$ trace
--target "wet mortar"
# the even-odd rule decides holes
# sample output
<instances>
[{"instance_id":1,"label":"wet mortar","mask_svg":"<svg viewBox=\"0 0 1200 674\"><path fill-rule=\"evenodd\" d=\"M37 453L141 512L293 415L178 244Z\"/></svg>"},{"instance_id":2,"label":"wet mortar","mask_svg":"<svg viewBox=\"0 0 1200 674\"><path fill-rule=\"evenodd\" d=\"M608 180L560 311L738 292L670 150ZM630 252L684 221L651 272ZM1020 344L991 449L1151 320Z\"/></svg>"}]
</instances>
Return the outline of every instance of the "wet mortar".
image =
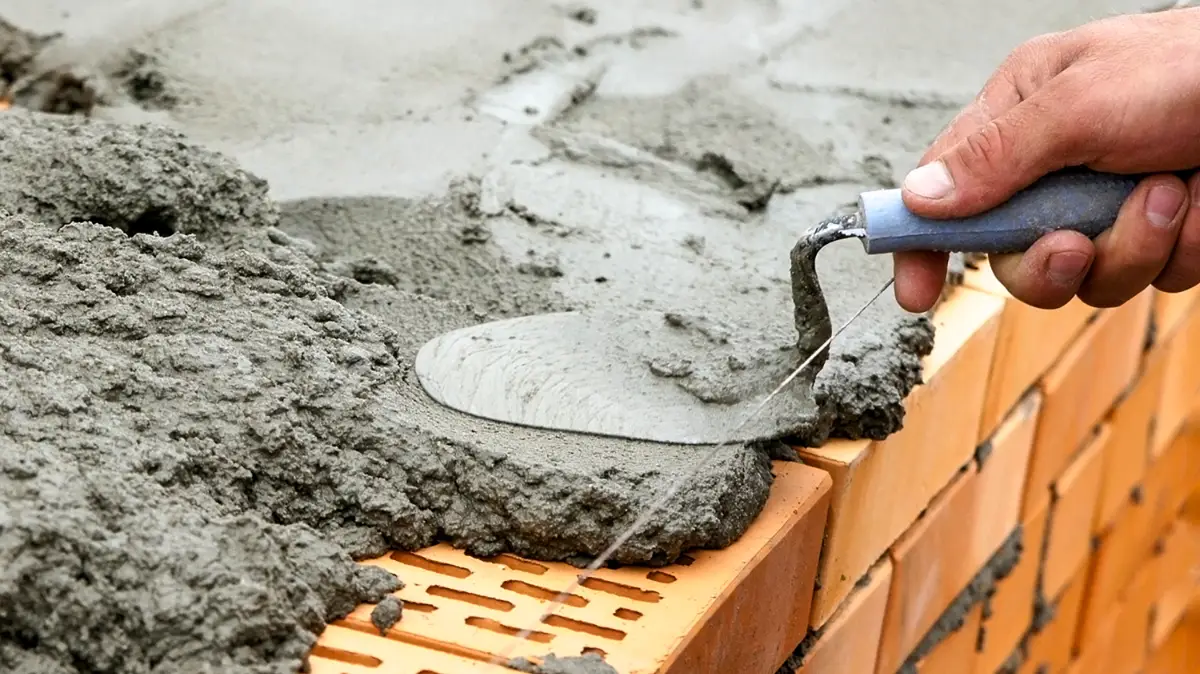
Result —
<instances>
[{"instance_id":1,"label":"wet mortar","mask_svg":"<svg viewBox=\"0 0 1200 674\"><path fill-rule=\"evenodd\" d=\"M499 139L501 125L461 110L461 82L520 78L511 65L478 57L514 37L494 28L472 46L469 64L440 69L429 86L413 87L370 68L409 60L387 56L348 66L290 62L289 40L307 54L330 47L299 7L294 21L251 3L228 3L208 14L172 24L118 54L106 72L69 71L97 88L97 116L109 95L165 110L192 137L238 156L236 163L161 129L0 116L0 210L5 210L0 257L0 361L6 441L21 450L0 457L0 613L0 667L21 671L293 671L325 624L361 602L380 602L398 581L352 565L352 559L444 540L482 556L508 551L546 560L587 561L689 464L696 450L521 429L464 418L430 403L408 372L414 350L437 333L502 317L568 308L654 307L679 315L703 352L721 330L732 331L737 358L708 363L694 353L674 354L697 365L676 381L703 401L745 396L750 383L793 363L797 346L787 255L799 233L864 187L886 182L886 162L845 163L719 78L655 98L596 96L584 85L561 119L527 133L509 126L497 156L458 161L461 146ZM900 401L917 380L932 332L927 321L882 302L834 346L819 377L795 393L821 409L790 429L810 445L834 436L883 437L902 424ZM765 450L726 447L707 471L617 555L620 562L666 564L691 547L723 547L736 539L762 507L772 478ZM847 318L890 275L890 264L842 243L828 246L816 262L834 323ZM587 50L646 49L677 39L678 28L641 28L589 41ZM447 179L434 188L395 177L408 163ZM339 88L347 72L384 82L378 89ZM380 136L346 124L346 116L392 125ZM565 657L543 664L574 672L598 664ZM393 141L432 138L418 158ZM247 59L235 40L250 36L262 59ZM899 120L925 120L910 108L886 109ZM629 186L641 182L672 196L665 200ZM454 21L496 20L474 8ZM304 134L335 128L327 145Z\"/></svg>"},{"instance_id":2,"label":"wet mortar","mask_svg":"<svg viewBox=\"0 0 1200 674\"><path fill-rule=\"evenodd\" d=\"M6 496L0 521L0 589L4 665L19 671L54 671L48 663L97 671L150 671L149 666L296 664L324 622L394 587L394 579L365 582L350 560L446 540L479 556L509 551L541 559L580 561L606 547L612 531L644 509L694 452L667 446L636 454L627 443L462 421L431 402L409 378L412 356L426 338L481 319L466 305L338 276L312 255L317 247L279 231L258 179L184 142L173 132L15 113L0 117L1 174L15 186L23 175L76 158L81 171L109 162L120 199L61 170L53 204L40 204L20 188L0 191L0 208L8 212L0 229L0 329L6 441L21 450L4 454L0 486ZM618 562L665 563L692 547L723 547L733 541L760 510L771 479L766 454L731 446L665 513L617 554ZM177 234L167 237L81 222L102 207L113 225L135 221L148 206L178 211ZM139 599L160 603L152 616L131 611L117 629L82 606L122 606ZM182 188L175 188L137 151L157 143ZM195 213L183 211L208 184L218 186ZM263 579L243 592L220 589L256 574ZM306 545L318 552L297 556L276 550ZM563 461L546 463L545 448L554 447ZM106 143L125 144L125 152L105 154ZM247 565L245 570L219 571L222 564ZM220 548L216 561L195 553ZM380 318L346 305L370 306Z\"/></svg>"}]
</instances>

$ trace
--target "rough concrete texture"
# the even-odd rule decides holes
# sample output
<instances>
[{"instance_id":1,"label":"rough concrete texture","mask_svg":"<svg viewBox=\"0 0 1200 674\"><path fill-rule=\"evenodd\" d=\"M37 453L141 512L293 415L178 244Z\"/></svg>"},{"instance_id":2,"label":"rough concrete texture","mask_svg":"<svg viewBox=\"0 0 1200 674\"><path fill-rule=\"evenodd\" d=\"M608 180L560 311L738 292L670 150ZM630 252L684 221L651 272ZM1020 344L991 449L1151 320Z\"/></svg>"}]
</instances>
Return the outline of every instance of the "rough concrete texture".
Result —
<instances>
[{"instance_id":1,"label":"rough concrete texture","mask_svg":"<svg viewBox=\"0 0 1200 674\"><path fill-rule=\"evenodd\" d=\"M604 662L602 658L595 654L590 654L579 657L570 657L560 658L550 653L543 661L541 665L536 665L522 657L507 663L510 668L530 674L619 674L613 667Z\"/></svg>"},{"instance_id":2,"label":"rough concrete texture","mask_svg":"<svg viewBox=\"0 0 1200 674\"><path fill-rule=\"evenodd\" d=\"M111 226L131 235L141 233L168 236L176 232L195 234L209 241L224 242L238 234L275 225L278 220L278 208L267 196L267 182L242 170L231 159L186 143L183 135L159 127L80 123L76 118L10 112L5 115L0 132L0 208L47 224L86 221Z\"/></svg>"},{"instance_id":3,"label":"rough concrete texture","mask_svg":"<svg viewBox=\"0 0 1200 674\"><path fill-rule=\"evenodd\" d=\"M44 72L66 72L95 85L94 119L160 123L234 160L170 146L178 140L158 132L60 126L53 140L8 114L0 122L28 152L64 153L54 162L0 146L8 164L55 197L53 203L6 181L0 195L42 223L5 215L0 253L3 438L21 451L0 457L0 612L0 667L28 671L290 670L322 623L358 601L378 601L394 579L361 577L337 546L355 556L446 539L481 555L506 550L548 559L575 559L598 551L696 457L694 449L531 431L472 420L433 405L406 376L415 349L442 331L505 316L564 308L654 308L716 319L764 347L793 343L787 254L799 233L869 188L893 184L1011 47L1034 33L1071 26L1106 11L1136 9L1134 0L935 4L889 1L618 0L584 13L533 0L423 2L220 0L0 0L0 15L33 34L65 36L37 51ZM897 402L912 381L862 378L863 372L905 373L921 349L889 329L913 320L885 300L835 347L814 392L829 388L812 436L882 433L897 425ZM689 546L725 546L743 531L764 503L771 475L762 453L731 446L620 553L620 561L668 562ZM845 242L821 253L817 267L837 323L891 270ZM174 209L176 236L164 241L66 221L93 216L135 233L156 208ZM283 216L275 228L252 173L266 179ZM22 56L0 44L0 64L20 68Z\"/></svg>"},{"instance_id":4,"label":"rough concrete texture","mask_svg":"<svg viewBox=\"0 0 1200 674\"><path fill-rule=\"evenodd\" d=\"M595 554L608 544L614 526L636 516L692 454L677 447L630 456L627 445L558 434L533 434L495 424L469 424L429 401L407 375L415 348L434 333L477 319L461 306L389 287L383 298L371 298L371 288L324 273L295 241L271 229L260 239L243 238L229 252L180 233L166 238L82 223L54 210L44 224L8 215L0 228L0 333L6 440L27 451L7 458L19 467L0 476L6 499L0 546L15 558L0 566L0 580L15 608L46 600L120 605L119 589L136 594L139 583L123 575L141 566L135 578L154 578L155 571L222 606L207 618L236 632L270 620L275 631L292 630L256 650L178 629L179 648L200 663L230 651L244 661L300 655L321 624L361 601L378 601L381 586L363 586L337 544L356 557L421 547L443 538L480 555L509 551L552 560ZM666 562L689 548L730 544L758 512L770 481L769 460L761 453L731 447L664 515L620 552L617 561ZM29 620L47 611L26 611L5 638L6 658L23 667L31 657L111 671L111 656L144 663L178 656L137 656L161 640L155 627L135 621L118 634L97 623L97 642L75 638L77 623ZM102 580L80 593L78 575L61 573L56 548L30 545L38 521L61 522L67 537L71 517L115 530L113 541L96 534L94 542L126 553L87 558L88 574ZM302 587L312 599L276 602L278 615L258 615L254 602L273 592L300 596L287 572L267 565L263 527L296 528L296 546L319 534L323 554L294 558L315 581ZM217 546L225 564L246 558L267 566L258 592L226 597L207 575L206 560L172 561ZM0 135L60 136L69 142L36 144L70 157L70 139L120 133L93 122L86 132L62 133L83 122L55 119L42 126L16 114L0 117ZM200 540L171 537L181 509L200 522L248 521L244 540L221 524L187 529ZM240 172L212 164L208 178L239 196L246 184ZM330 300L337 289L407 330L399 333L375 317ZM99 493L57 495L71 481L62 475L97 476ZM163 606L157 622L174 623L196 603ZM145 206L132 201L110 217L124 222ZM45 586L33 597L21 596L35 574ZM136 534L124 534L123 518L136 516ZM566 459L560 464L544 460L549 446ZM57 192L70 204L79 196L65 185ZM61 172L63 183L84 184Z\"/></svg>"},{"instance_id":5,"label":"rough concrete texture","mask_svg":"<svg viewBox=\"0 0 1200 674\"><path fill-rule=\"evenodd\" d=\"M403 605L401 601L394 596L386 596L375 606L370 615L370 619L372 623L379 631L381 635L386 635L389 629L402 618L403 610Z\"/></svg>"}]
</instances>

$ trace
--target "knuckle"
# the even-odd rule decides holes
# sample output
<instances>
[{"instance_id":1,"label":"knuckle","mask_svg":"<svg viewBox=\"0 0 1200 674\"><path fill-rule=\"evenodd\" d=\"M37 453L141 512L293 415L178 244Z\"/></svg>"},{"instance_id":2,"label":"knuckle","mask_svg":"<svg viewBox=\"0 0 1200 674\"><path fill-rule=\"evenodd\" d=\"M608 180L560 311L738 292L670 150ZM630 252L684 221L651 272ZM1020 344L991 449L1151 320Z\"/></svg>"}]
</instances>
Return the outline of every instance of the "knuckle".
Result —
<instances>
[{"instance_id":1,"label":"knuckle","mask_svg":"<svg viewBox=\"0 0 1200 674\"><path fill-rule=\"evenodd\" d=\"M1008 127L1002 124L997 120L992 120L965 138L966 153L962 160L971 168L987 170L1000 168L1009 157L1014 141Z\"/></svg>"},{"instance_id":2,"label":"knuckle","mask_svg":"<svg viewBox=\"0 0 1200 674\"><path fill-rule=\"evenodd\" d=\"M1051 77L1066 68L1081 52L1080 45L1084 43L1081 33L1077 30L1071 31L1051 32L1036 36L1026 41L1013 50L1005 62L1006 67L1022 70L1030 70L1043 73L1047 77Z\"/></svg>"}]
</instances>

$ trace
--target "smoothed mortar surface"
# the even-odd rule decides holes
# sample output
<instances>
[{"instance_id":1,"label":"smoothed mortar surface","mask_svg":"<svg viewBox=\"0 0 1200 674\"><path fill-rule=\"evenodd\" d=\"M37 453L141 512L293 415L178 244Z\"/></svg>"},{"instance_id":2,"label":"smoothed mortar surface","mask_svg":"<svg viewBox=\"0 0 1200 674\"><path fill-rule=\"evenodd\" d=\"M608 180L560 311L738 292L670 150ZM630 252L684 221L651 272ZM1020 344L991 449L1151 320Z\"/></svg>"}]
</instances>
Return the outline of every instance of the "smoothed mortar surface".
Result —
<instances>
[{"instance_id":1,"label":"smoothed mortar surface","mask_svg":"<svg viewBox=\"0 0 1200 674\"><path fill-rule=\"evenodd\" d=\"M545 559L576 559L597 553L610 542L613 528L635 518L696 453L688 448L638 445L569 434L531 432L498 424L472 423L430 401L408 375L417 346L442 330L479 320L456 303L358 283L325 271L304 246L272 227L271 209L239 209L257 216L226 221L229 251L180 234L167 238L66 221L87 216L94 187L65 175L47 224L7 215L0 230L2 376L8 419L4 436L22 450L5 456L19 465L0 474L7 499L0 547L11 556L0 568L6 608L49 597L106 603L131 567L100 557L92 559L95 597L79 595L76 577L56 575L54 549L31 544L59 511L59 499L46 496L64 481L58 474L123 475L100 495L69 502L85 517L122 532L121 513L148 510L137 534L157 543L129 542L132 557L144 556L142 579L198 571L166 561L186 552L168 543L173 508L192 508L199 519L247 518L261 526L311 527L315 534L359 557L427 546L441 537L482 556L507 551ZM663 563L691 547L721 547L733 541L762 507L770 481L769 461L762 452L731 446L653 522L620 551L616 561ZM126 638L110 643L78 636L79 621L31 621L49 609L36 605L13 619L7 658L59 658L105 671L115 659L132 670L156 638L150 625L133 618ZM16 114L0 117L0 136L13 140L2 157L6 177L42 167L19 152L22 143L65 156L92 146L96 135L133 144L172 139L169 132ZM332 560L309 570L330 580L305 586L322 605L310 612L324 621L377 596L337 581L338 573L353 579L349 558L328 547ZM254 202L254 177L202 161L206 155L179 143L177 170L217 174L231 203ZM234 596L209 619L234 631L244 621L257 624L257 595ZM162 657L208 662L222 642L196 634L197 642ZM280 651L296 654L299 631L279 650L268 642L233 656L271 660ZM22 591L34 575L46 586L35 598ZM215 546L198 527L188 548ZM331 296L375 309L382 319L339 303ZM281 609L277 622L295 619L304 606ZM85 533L54 527L52 534L70 540ZM18 191L2 209L24 208ZM264 545L256 535L226 544ZM204 574L181 582L205 589ZM95 639L113 639L113 632L94 628ZM171 620L185 606L162 609ZM80 216L58 209L76 203Z\"/></svg>"},{"instance_id":2,"label":"smoothed mortar surface","mask_svg":"<svg viewBox=\"0 0 1200 674\"><path fill-rule=\"evenodd\" d=\"M1003 53L1004 41L1086 18L1095 3L1067 3L1048 24L1041 3L1022 0L1021 28L960 61L951 93L929 96L917 31L895 31L874 3L611 2L585 25L540 2L0 0L0 14L42 34L63 30L67 57L151 54L156 81L173 101L168 114L126 107L96 110L99 117L154 120L183 130L270 181L270 195L284 202L278 230L264 184L230 163L149 131L109 144L107 127L55 137L1 118L15 149L3 148L1 209L23 209L43 225L5 217L3 231L16 239L2 252L4 413L20 422L4 432L19 454L0 454L0 607L28 608L0 629L0 663L23 673L219 667L222 671L291 671L324 621L373 600L395 580L361 577L335 543L354 554L417 546L439 535L481 552L511 550L552 559L598 552L695 454L695 450L510 428L471 420L432 405L403 374L417 346L440 331L518 313L580 306L640 306L646 299L751 326L767 345L791 339L786 254L800 231L908 165ZM765 500L770 468L758 453L735 447L625 549L624 561L666 561L688 545L720 546L737 537ZM821 375L839 391L813 434L881 432L897 423L917 353L882 329L847 334ZM873 291L860 278L884 279L887 260L868 261L850 245L828 249L818 262L836 322ZM845 40L869 40L879 54L899 49L918 61L911 92L855 70L866 61ZM587 238L618 224L619 262L647 248L629 231L665 235L640 262L597 284L599 262ZM127 231L195 232L202 243L113 238L113 231L78 224L55 232L67 219L104 218ZM456 176L479 176L479 214L462 219ZM835 88L802 80L837 78L840 53L855 53L855 65ZM456 244L415 225L462 223ZM247 381L269 379L257 402L241 408ZM547 86L566 80L566 95L543 106ZM502 122L506 102L529 121ZM889 304L865 322L896 321ZM985 23L998 10L963 5ZM862 31L864 13L890 35ZM152 624L134 609L156 601ZM338 228L366 227L356 237L340 237ZM461 278L452 297L441 279ZM192 552L223 550L218 560Z\"/></svg>"}]
</instances>

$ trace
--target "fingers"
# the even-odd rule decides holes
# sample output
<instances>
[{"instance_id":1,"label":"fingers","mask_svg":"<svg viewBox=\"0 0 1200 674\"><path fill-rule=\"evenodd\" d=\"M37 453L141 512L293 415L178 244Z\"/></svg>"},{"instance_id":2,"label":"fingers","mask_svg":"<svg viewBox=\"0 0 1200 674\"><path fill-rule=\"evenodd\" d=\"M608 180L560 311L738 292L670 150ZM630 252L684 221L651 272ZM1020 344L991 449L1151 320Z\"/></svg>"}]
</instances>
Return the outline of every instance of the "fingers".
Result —
<instances>
[{"instance_id":1,"label":"fingers","mask_svg":"<svg viewBox=\"0 0 1200 674\"><path fill-rule=\"evenodd\" d=\"M1079 293L1081 299L1095 307L1114 307L1124 303L1152 284L1165 269L1173 254L1184 218L1189 213L1189 200L1187 185L1175 175L1166 174L1146 178L1138 186L1123 206L1113 227L1096 239L1096 259Z\"/></svg>"},{"instance_id":2,"label":"fingers","mask_svg":"<svg viewBox=\"0 0 1200 674\"><path fill-rule=\"evenodd\" d=\"M1075 42L1068 33L1046 35L1030 41L1015 50L995 72L972 103L965 107L937 137L918 164L925 166L962 145L997 118L1007 114L1067 67L1077 50ZM910 312L926 312L936 304L945 281L948 254L928 252L910 252L894 254L895 293L898 303ZM906 180L903 197L908 208L922 215L933 216L927 199L916 193Z\"/></svg>"},{"instance_id":3,"label":"fingers","mask_svg":"<svg viewBox=\"0 0 1200 674\"><path fill-rule=\"evenodd\" d=\"M1189 209L1183 217L1175 247L1166 265L1152 285L1164 292L1173 293L1185 291L1200 283L1200 171L1192 176L1188 182L1189 202Z\"/></svg>"},{"instance_id":4,"label":"fingers","mask_svg":"<svg viewBox=\"0 0 1200 674\"><path fill-rule=\"evenodd\" d=\"M995 73L974 103L962 111L923 157L919 167L906 177L903 186L905 205L915 213L935 218L970 216L996 206L1043 175L1071 164L1083 129L1071 113L1077 87L1071 79L1057 78L1080 51L1079 38L1071 32L1040 37L1019 47Z\"/></svg>"},{"instance_id":5,"label":"fingers","mask_svg":"<svg viewBox=\"0 0 1200 674\"><path fill-rule=\"evenodd\" d=\"M993 273L1016 299L1041 309L1055 309L1063 306L1075 296L1092 266L1095 255L1095 246L1086 236L1072 231L1059 231L1044 236L1024 253L1017 255L992 256L990 262Z\"/></svg>"},{"instance_id":6,"label":"fingers","mask_svg":"<svg viewBox=\"0 0 1200 674\"><path fill-rule=\"evenodd\" d=\"M904 181L905 203L914 212L930 218L964 217L977 214L999 205L1046 174L1078 163L1083 127L1076 122L1062 85L1051 84L1015 106L1007 112L972 132L944 153L938 159L911 172Z\"/></svg>"},{"instance_id":7,"label":"fingers","mask_svg":"<svg viewBox=\"0 0 1200 674\"><path fill-rule=\"evenodd\" d=\"M1067 67L1078 51L1077 41L1071 33L1054 33L1032 39L1014 50L987 81L974 101L965 107L936 138L918 164L923 165L936 159L989 122L1004 114L1038 90Z\"/></svg>"},{"instance_id":8,"label":"fingers","mask_svg":"<svg viewBox=\"0 0 1200 674\"><path fill-rule=\"evenodd\" d=\"M897 253L893 256L895 284L894 289L896 298L901 307L910 312L919 313L927 311L935 305L941 294L948 267L948 254L922 251Z\"/></svg>"},{"instance_id":9,"label":"fingers","mask_svg":"<svg viewBox=\"0 0 1200 674\"><path fill-rule=\"evenodd\" d=\"M1060 308L1076 295L1089 305L1101 308L1118 306L1131 299L1154 282L1188 288L1200 281L1200 216L1191 211L1188 187L1178 177L1168 174L1149 177L1142 181L1123 205L1115 225L1092 242L1077 232L1061 231L1045 236L1022 255L993 257L991 266L998 279L1019 300L1043 309ZM1185 228L1188 232L1186 247L1175 250ZM1200 186L1200 180L1193 178L1192 187Z\"/></svg>"}]
</instances>

